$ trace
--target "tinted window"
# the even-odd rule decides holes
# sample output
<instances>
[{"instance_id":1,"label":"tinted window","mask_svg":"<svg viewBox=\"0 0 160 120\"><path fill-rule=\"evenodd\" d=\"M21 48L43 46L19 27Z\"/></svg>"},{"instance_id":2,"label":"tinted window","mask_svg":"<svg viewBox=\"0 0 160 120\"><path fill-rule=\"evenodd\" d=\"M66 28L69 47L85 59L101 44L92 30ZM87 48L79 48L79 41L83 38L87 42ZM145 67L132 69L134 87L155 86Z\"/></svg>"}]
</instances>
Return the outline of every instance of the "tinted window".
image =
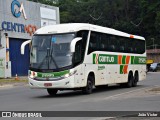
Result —
<instances>
[{"instance_id":1,"label":"tinted window","mask_svg":"<svg viewBox=\"0 0 160 120\"><path fill-rule=\"evenodd\" d=\"M82 30L84 31L78 31L76 37L82 37L82 40L77 42L75 47L74 60L74 65L76 65L80 63L84 60L85 53L87 40L88 36L88 31Z\"/></svg>"},{"instance_id":2,"label":"tinted window","mask_svg":"<svg viewBox=\"0 0 160 120\"><path fill-rule=\"evenodd\" d=\"M84 30L82 31L78 31L77 33L77 37L82 37L82 60L84 58L86 47L87 42L88 34L89 31Z\"/></svg>"},{"instance_id":3,"label":"tinted window","mask_svg":"<svg viewBox=\"0 0 160 120\"><path fill-rule=\"evenodd\" d=\"M82 60L82 41L78 41L76 44L75 48L74 59L74 64L76 64L76 65L80 63Z\"/></svg>"},{"instance_id":4,"label":"tinted window","mask_svg":"<svg viewBox=\"0 0 160 120\"><path fill-rule=\"evenodd\" d=\"M132 38L123 37L112 35L101 33L95 32L91 32L90 40L89 45L88 54L89 54L95 51L102 51L117 52L128 53L143 54L145 51L145 42L144 40L130 39Z\"/></svg>"},{"instance_id":5,"label":"tinted window","mask_svg":"<svg viewBox=\"0 0 160 120\"><path fill-rule=\"evenodd\" d=\"M98 40L99 36L98 34L94 32L94 33L91 34L90 39L88 53L90 53L98 50L98 46L99 42L98 43L99 38Z\"/></svg>"}]
</instances>

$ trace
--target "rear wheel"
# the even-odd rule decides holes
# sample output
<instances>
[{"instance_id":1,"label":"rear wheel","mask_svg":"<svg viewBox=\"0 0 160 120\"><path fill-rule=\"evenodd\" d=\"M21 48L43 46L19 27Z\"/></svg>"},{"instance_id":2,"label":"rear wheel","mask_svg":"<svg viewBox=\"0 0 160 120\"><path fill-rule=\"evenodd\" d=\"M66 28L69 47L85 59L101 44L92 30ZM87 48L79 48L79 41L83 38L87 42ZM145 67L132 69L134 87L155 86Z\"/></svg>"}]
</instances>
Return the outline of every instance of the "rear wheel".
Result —
<instances>
[{"instance_id":1,"label":"rear wheel","mask_svg":"<svg viewBox=\"0 0 160 120\"><path fill-rule=\"evenodd\" d=\"M121 87L125 87L129 88L132 87L133 83L133 74L130 72L128 75L128 82L126 83L121 83L120 85Z\"/></svg>"},{"instance_id":2,"label":"rear wheel","mask_svg":"<svg viewBox=\"0 0 160 120\"><path fill-rule=\"evenodd\" d=\"M130 88L131 86L132 88L133 82L133 74L130 72L128 76L128 82L126 83L126 87Z\"/></svg>"},{"instance_id":3,"label":"rear wheel","mask_svg":"<svg viewBox=\"0 0 160 120\"><path fill-rule=\"evenodd\" d=\"M129 88L133 86L133 80L134 80L132 72L129 72L128 76L128 80L127 83L120 83L121 88L122 87L125 87Z\"/></svg>"},{"instance_id":4,"label":"rear wheel","mask_svg":"<svg viewBox=\"0 0 160 120\"><path fill-rule=\"evenodd\" d=\"M55 96L57 94L58 90L54 89L47 89L48 94L51 96Z\"/></svg>"},{"instance_id":5,"label":"rear wheel","mask_svg":"<svg viewBox=\"0 0 160 120\"><path fill-rule=\"evenodd\" d=\"M132 85L134 87L138 86L137 85L138 80L139 82L139 76L137 71L134 76L134 77Z\"/></svg>"},{"instance_id":6,"label":"rear wheel","mask_svg":"<svg viewBox=\"0 0 160 120\"><path fill-rule=\"evenodd\" d=\"M93 90L94 83L93 80L94 82L94 77L90 76L88 78L86 87L83 88L82 91L84 94L91 94Z\"/></svg>"}]
</instances>

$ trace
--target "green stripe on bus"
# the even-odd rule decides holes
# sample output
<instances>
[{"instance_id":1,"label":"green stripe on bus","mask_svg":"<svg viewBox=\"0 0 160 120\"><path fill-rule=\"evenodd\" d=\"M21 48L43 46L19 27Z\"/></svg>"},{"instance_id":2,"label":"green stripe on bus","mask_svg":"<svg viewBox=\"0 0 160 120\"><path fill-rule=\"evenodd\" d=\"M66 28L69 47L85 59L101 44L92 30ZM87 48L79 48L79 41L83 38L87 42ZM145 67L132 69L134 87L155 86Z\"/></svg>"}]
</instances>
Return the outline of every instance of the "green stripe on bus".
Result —
<instances>
[{"instance_id":1,"label":"green stripe on bus","mask_svg":"<svg viewBox=\"0 0 160 120\"><path fill-rule=\"evenodd\" d=\"M93 54L93 64L118 64L118 55L103 54ZM133 64L146 64L146 57L135 56L131 56L131 61L128 63ZM122 57L122 64L126 64L126 57L128 56L124 55Z\"/></svg>"},{"instance_id":2,"label":"green stripe on bus","mask_svg":"<svg viewBox=\"0 0 160 120\"><path fill-rule=\"evenodd\" d=\"M69 73L69 70L65 70L65 71L58 72L44 73L37 72L37 77L60 77L65 75Z\"/></svg>"},{"instance_id":3,"label":"green stripe on bus","mask_svg":"<svg viewBox=\"0 0 160 120\"><path fill-rule=\"evenodd\" d=\"M134 60L135 56L131 56L131 64L134 64Z\"/></svg>"},{"instance_id":4,"label":"green stripe on bus","mask_svg":"<svg viewBox=\"0 0 160 120\"><path fill-rule=\"evenodd\" d=\"M133 56L135 57L133 59L131 56L131 64L146 64L146 57Z\"/></svg>"},{"instance_id":5,"label":"green stripe on bus","mask_svg":"<svg viewBox=\"0 0 160 120\"><path fill-rule=\"evenodd\" d=\"M96 64L96 54L93 54L93 64Z\"/></svg>"},{"instance_id":6,"label":"green stripe on bus","mask_svg":"<svg viewBox=\"0 0 160 120\"><path fill-rule=\"evenodd\" d=\"M122 59L122 64L126 64L126 56L123 56Z\"/></svg>"},{"instance_id":7,"label":"green stripe on bus","mask_svg":"<svg viewBox=\"0 0 160 120\"><path fill-rule=\"evenodd\" d=\"M120 74L123 74L123 71L124 65L120 65Z\"/></svg>"},{"instance_id":8,"label":"green stripe on bus","mask_svg":"<svg viewBox=\"0 0 160 120\"><path fill-rule=\"evenodd\" d=\"M93 64L118 64L118 56L117 55L97 54L97 55L96 54L93 54ZM98 57L97 56L98 56ZM97 57L97 58L96 58Z\"/></svg>"}]
</instances>

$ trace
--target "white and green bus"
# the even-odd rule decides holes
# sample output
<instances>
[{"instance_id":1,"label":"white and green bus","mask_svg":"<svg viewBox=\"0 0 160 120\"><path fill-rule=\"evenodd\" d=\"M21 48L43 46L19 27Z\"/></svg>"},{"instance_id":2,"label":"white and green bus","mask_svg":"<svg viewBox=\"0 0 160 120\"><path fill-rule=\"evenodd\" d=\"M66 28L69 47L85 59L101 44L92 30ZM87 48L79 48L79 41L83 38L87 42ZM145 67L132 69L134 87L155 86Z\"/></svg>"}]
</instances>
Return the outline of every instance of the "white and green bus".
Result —
<instances>
[{"instance_id":1,"label":"white and green bus","mask_svg":"<svg viewBox=\"0 0 160 120\"><path fill-rule=\"evenodd\" d=\"M89 94L92 93L94 87L103 87L112 84L119 84L128 87L132 87L136 86L138 81L144 80L146 77L146 62L145 39L139 36L133 35L126 33L113 29L90 24L78 23L72 23L70 24L64 24L54 25L43 27L36 31L32 38L33 39L23 43L21 47L21 53L24 54L24 48L26 44L30 43L31 47L30 52L30 66L28 78L29 78L29 84L31 88L42 88L47 89L49 95L56 95L58 90L68 90L79 89L83 91L83 93Z\"/></svg>"}]
</instances>

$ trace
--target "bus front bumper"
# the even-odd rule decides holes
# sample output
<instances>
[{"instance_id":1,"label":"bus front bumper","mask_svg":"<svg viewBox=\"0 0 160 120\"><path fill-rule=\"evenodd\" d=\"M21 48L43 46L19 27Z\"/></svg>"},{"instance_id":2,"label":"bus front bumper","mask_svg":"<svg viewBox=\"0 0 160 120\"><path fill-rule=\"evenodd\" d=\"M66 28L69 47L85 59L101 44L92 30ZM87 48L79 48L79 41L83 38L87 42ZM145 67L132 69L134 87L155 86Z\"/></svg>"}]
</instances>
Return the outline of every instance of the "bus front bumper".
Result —
<instances>
[{"instance_id":1,"label":"bus front bumper","mask_svg":"<svg viewBox=\"0 0 160 120\"><path fill-rule=\"evenodd\" d=\"M44 81L41 81L35 80L29 77L28 76L30 88L34 88L39 89L40 88L45 89L49 88L58 89L65 89L74 88L74 76L74 75L67 78L61 79L63 80L51 81L46 81L48 80Z\"/></svg>"}]
</instances>

